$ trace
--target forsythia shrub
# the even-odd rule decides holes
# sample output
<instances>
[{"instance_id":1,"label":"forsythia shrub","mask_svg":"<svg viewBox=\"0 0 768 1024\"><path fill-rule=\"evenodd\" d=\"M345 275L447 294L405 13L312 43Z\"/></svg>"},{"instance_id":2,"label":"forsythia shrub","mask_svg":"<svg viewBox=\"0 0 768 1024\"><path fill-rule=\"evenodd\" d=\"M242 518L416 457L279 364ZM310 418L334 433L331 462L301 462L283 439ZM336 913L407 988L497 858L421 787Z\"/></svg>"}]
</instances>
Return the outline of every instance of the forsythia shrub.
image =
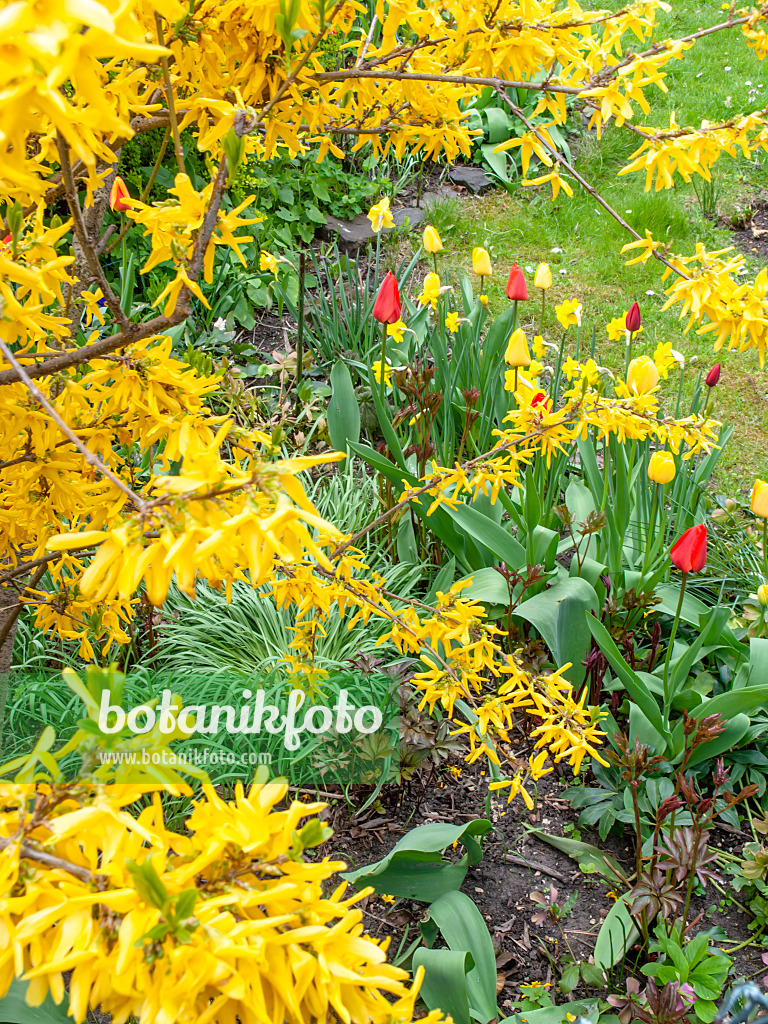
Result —
<instances>
[{"instance_id":1,"label":"forsythia shrub","mask_svg":"<svg viewBox=\"0 0 768 1024\"><path fill-rule=\"evenodd\" d=\"M370 889L344 899L344 884L326 896L322 887L343 864L325 859L311 863L302 853L325 839L329 831L315 816L323 805L292 802L285 811L274 810L287 793L287 785L255 783L247 794L239 786L233 801L225 802L209 787L195 804L182 833L166 829L159 795L144 787L119 786L92 788L84 785L41 787L30 806L28 787L0 786L0 943L0 993L6 992L13 976L27 970L29 1004L40 1005L49 991L57 1004L64 997L63 971L73 972L68 986L72 1017L81 1023L89 1006L99 1006L120 1024L132 1017L143 1024L266 1024L299 1024L336 1017L345 1024L404 1024L411 1021L421 977L407 987L408 972L385 963L386 944L363 934L361 911L354 906ZM147 806L136 815L125 809L141 797ZM432 1012L425 1020L436 1024L440 1015Z\"/></svg>"},{"instance_id":2,"label":"forsythia shrub","mask_svg":"<svg viewBox=\"0 0 768 1024\"><path fill-rule=\"evenodd\" d=\"M262 159L312 146L340 157L339 136L380 153L414 151L450 159L470 151L463 101L490 82L527 130L520 140L524 171L535 153L545 173L524 183L569 192L574 170L555 152L546 128L533 128L503 88L507 83L539 91L538 110L563 125L569 96L587 100L595 127L649 110L646 93L695 40L650 43L661 0L630 3L615 14L585 11L577 4L426 0L376 4L377 34L352 29L365 6L350 0L207 0L187 7L176 0L18 0L0 8L0 177L5 208L0 247L0 425L0 673L21 602L35 604L38 625L80 642L83 656L125 640L141 584L151 604L162 605L172 578L190 596L201 578L216 587L271 582L275 602L296 607L300 636L335 603L361 620L383 614L399 650L422 657L424 702L469 700L479 717L471 742L492 758L516 711L535 717L538 752L507 781L512 793L543 774L546 753L577 768L599 741L598 713L576 700L558 672L532 676L500 648L480 606L450 589L433 613L397 601L366 568L353 542L320 518L297 479L301 470L338 456L280 458L268 436L213 414L206 403L217 384L173 359L168 331L188 316L194 299L206 305L218 246L244 262L245 229L260 218L226 202L226 189L245 157ZM98 1003L120 1022L302 1022L332 1014L347 1022L410 1021L416 990L404 988L405 973L384 964L384 946L362 936L360 914L337 892L325 899L320 887L337 865L302 861L301 850L321 840L317 825L297 828L308 807L274 810L286 787L258 785L228 805L210 791L195 806L185 835L166 830L157 793L142 812L127 809L143 792L53 781L36 789L5 785L0 802L0 993L16 975L31 977L30 1001L63 997L62 971L72 970L71 999L76 1020ZM573 387L558 410L534 388L520 388L518 406L493 450L463 465L433 468L401 501L451 505L460 495L512 486L533 457L548 458L591 430L597 437L654 438L690 455L712 447L714 421L660 419L654 388L602 395L594 366L571 367ZM678 258L649 235L629 243L673 272L669 299L721 345L765 351L768 326L765 271L752 283L741 280L742 258L705 252ZM659 189L708 171L722 153L768 149L764 117L754 113L689 129L649 129L626 171L644 168ZM150 313L114 292L101 265L115 227L102 229L110 195L129 241L150 248L141 273L162 267L167 279ZM118 178L120 149L134 134L160 128L170 140L179 171L162 204L130 196ZM761 60L767 50L763 8L732 9L719 29L739 28ZM212 175L198 190L186 172L180 132L191 128ZM340 34L345 67L324 59L330 32ZM627 50L624 35L649 46L638 53ZM47 570L55 590L38 589Z\"/></svg>"}]
</instances>

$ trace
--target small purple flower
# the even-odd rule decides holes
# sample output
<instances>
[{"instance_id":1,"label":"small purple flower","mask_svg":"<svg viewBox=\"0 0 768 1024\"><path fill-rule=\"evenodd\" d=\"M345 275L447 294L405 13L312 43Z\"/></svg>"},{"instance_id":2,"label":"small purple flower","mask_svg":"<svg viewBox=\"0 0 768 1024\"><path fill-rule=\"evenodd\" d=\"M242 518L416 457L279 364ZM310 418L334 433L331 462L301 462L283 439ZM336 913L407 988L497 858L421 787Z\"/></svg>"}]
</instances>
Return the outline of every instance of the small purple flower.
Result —
<instances>
[{"instance_id":1,"label":"small purple flower","mask_svg":"<svg viewBox=\"0 0 768 1024\"><path fill-rule=\"evenodd\" d=\"M677 1010L689 1009L695 1004L697 997L692 987L687 983L682 983L679 988Z\"/></svg>"}]
</instances>

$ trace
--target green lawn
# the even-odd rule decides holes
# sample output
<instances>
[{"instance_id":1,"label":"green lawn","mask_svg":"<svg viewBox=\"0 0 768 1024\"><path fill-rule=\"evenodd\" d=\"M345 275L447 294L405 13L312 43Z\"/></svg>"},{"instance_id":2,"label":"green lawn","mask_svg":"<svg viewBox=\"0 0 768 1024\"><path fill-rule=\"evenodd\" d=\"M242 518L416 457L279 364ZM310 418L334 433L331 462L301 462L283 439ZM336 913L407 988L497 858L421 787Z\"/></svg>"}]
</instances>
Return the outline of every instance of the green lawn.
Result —
<instances>
[{"instance_id":1,"label":"green lawn","mask_svg":"<svg viewBox=\"0 0 768 1024\"><path fill-rule=\"evenodd\" d=\"M644 329L635 351L652 353L658 341L670 342L687 357L685 389L691 386L700 368L721 360L724 369L717 393L717 417L736 424L737 429L721 462L719 488L735 496L748 494L755 476L768 477L768 373L760 368L756 353L713 353L711 339L685 332L673 309L662 313L664 285L657 260L627 268L619 249L632 238L575 183L573 200L562 194L553 205L550 186L518 189L513 196L498 190L480 197L444 201L430 213L445 246L438 269L454 283L458 267L471 272L471 249L480 244L489 249L497 272L486 287L495 312L506 308L505 283L510 262L533 268L542 260L550 263L555 281L547 296L546 334L558 341L560 336L552 307L566 298L577 297L584 307L584 327L597 326L597 357L600 364L623 371L625 346L607 340L604 323L623 312L636 299L641 305ZM674 253L691 255L698 240L711 250L731 246L733 239L724 222L768 193L768 156L760 153L754 161L721 157L716 167L718 221L704 218L692 183L661 192L644 193L644 175L616 176L634 149L638 138L623 128L608 127L601 141L585 133L572 141L576 168L602 195L642 236L647 228L655 238L668 240ZM645 122L638 109L638 122L664 128L672 111L680 126L728 117L739 109L753 111L768 103L768 68L757 60L738 30L729 30L701 39L683 60L668 64L667 95L653 87L646 92L653 109ZM662 15L657 38L679 37L723 20L720 5L683 0L670 15ZM539 332L539 293L530 303L525 320ZM750 279L762 266L754 254L747 253ZM666 386L676 391L676 379Z\"/></svg>"}]
</instances>

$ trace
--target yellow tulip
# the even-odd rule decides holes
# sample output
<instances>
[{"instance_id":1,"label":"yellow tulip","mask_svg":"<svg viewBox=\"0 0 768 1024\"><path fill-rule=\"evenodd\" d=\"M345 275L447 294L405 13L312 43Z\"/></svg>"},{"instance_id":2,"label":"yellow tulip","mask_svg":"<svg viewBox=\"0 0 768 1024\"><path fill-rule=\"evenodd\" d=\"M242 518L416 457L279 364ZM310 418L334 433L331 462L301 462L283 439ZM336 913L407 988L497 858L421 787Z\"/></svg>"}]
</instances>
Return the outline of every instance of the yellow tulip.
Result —
<instances>
[{"instance_id":1,"label":"yellow tulip","mask_svg":"<svg viewBox=\"0 0 768 1024\"><path fill-rule=\"evenodd\" d=\"M429 225L425 227L423 234L423 244L424 248L428 253L433 254L443 250L443 246L439 235L436 229Z\"/></svg>"},{"instance_id":2,"label":"yellow tulip","mask_svg":"<svg viewBox=\"0 0 768 1024\"><path fill-rule=\"evenodd\" d=\"M529 351L525 334L521 329L517 329L512 334L509 339L505 355L505 360L507 364L514 367L527 366L532 362Z\"/></svg>"},{"instance_id":3,"label":"yellow tulip","mask_svg":"<svg viewBox=\"0 0 768 1024\"><path fill-rule=\"evenodd\" d=\"M637 395L644 395L650 393L658 384L660 379L658 370L653 361L647 356L641 356L631 361L627 375L627 385L630 391Z\"/></svg>"},{"instance_id":4,"label":"yellow tulip","mask_svg":"<svg viewBox=\"0 0 768 1024\"><path fill-rule=\"evenodd\" d=\"M768 482L758 479L756 479L753 487L750 506L753 513L757 516L763 518L768 518Z\"/></svg>"},{"instance_id":5,"label":"yellow tulip","mask_svg":"<svg viewBox=\"0 0 768 1024\"><path fill-rule=\"evenodd\" d=\"M552 284L552 278L550 268L548 264L542 263L537 268L534 280L534 286L539 289L546 290L550 288Z\"/></svg>"},{"instance_id":6,"label":"yellow tulip","mask_svg":"<svg viewBox=\"0 0 768 1024\"><path fill-rule=\"evenodd\" d=\"M676 474L676 468L674 458L669 452L663 451L657 451L652 455L649 466L648 473L649 479L657 484L663 485L672 481Z\"/></svg>"},{"instance_id":7,"label":"yellow tulip","mask_svg":"<svg viewBox=\"0 0 768 1024\"><path fill-rule=\"evenodd\" d=\"M484 248L478 247L474 247L472 255L472 264L474 274L481 277L492 275L492 270L489 253Z\"/></svg>"},{"instance_id":8,"label":"yellow tulip","mask_svg":"<svg viewBox=\"0 0 768 1024\"><path fill-rule=\"evenodd\" d=\"M758 589L757 592L757 597L759 602L763 608L768 607L768 584L763 583Z\"/></svg>"}]
</instances>

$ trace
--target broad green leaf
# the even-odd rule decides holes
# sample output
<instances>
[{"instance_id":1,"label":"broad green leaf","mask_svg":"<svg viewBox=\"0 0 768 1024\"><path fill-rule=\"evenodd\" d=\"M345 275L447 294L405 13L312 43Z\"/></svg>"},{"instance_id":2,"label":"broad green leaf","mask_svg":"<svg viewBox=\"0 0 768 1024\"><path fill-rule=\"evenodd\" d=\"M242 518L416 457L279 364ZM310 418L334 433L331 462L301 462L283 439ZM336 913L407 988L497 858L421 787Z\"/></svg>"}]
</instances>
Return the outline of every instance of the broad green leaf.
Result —
<instances>
[{"instance_id":1,"label":"broad green leaf","mask_svg":"<svg viewBox=\"0 0 768 1024\"><path fill-rule=\"evenodd\" d=\"M635 672L627 664L605 626L595 616L587 616L588 626L603 653L620 679L632 700L639 706L648 720L658 733L665 734L661 713L657 704Z\"/></svg>"},{"instance_id":2,"label":"broad green leaf","mask_svg":"<svg viewBox=\"0 0 768 1024\"><path fill-rule=\"evenodd\" d=\"M471 506L461 504L448 510L457 526L468 533L478 544L486 548L512 570L518 570L526 566L526 553L521 544L501 525Z\"/></svg>"},{"instance_id":3,"label":"broad green leaf","mask_svg":"<svg viewBox=\"0 0 768 1024\"><path fill-rule=\"evenodd\" d=\"M72 1019L68 1015L68 996L66 992L62 1003L57 1006L48 992L42 1005L37 1007L27 1005L25 998L28 983L19 979L13 979L6 995L0 999L0 1024L72 1024Z\"/></svg>"},{"instance_id":4,"label":"broad green leaf","mask_svg":"<svg viewBox=\"0 0 768 1024\"><path fill-rule=\"evenodd\" d=\"M486 834L492 826L486 819L478 819L463 825L432 823L414 828L381 860L353 871L343 873L342 877L358 888L372 886L376 892L413 899L430 903L448 891L458 889L466 876L469 865L478 863L483 853L476 838ZM468 851L457 864L441 858L441 853L454 842L462 843Z\"/></svg>"},{"instance_id":5,"label":"broad green leaf","mask_svg":"<svg viewBox=\"0 0 768 1024\"><path fill-rule=\"evenodd\" d=\"M467 987L467 973L475 965L470 951L458 951L450 949L432 949L421 947L413 953L412 964L414 973L421 965L425 972L424 979L419 992L420 997L430 1010L439 1009L446 1015L450 1015L456 1024L470 1024L470 1014Z\"/></svg>"},{"instance_id":6,"label":"broad green leaf","mask_svg":"<svg viewBox=\"0 0 768 1024\"><path fill-rule=\"evenodd\" d=\"M524 601L514 609L514 615L531 623L539 632L552 653L557 665L572 664L565 674L574 685L583 681L585 670L583 663L590 643L590 632L587 620L593 618L589 613L597 610L597 596L591 584L579 577L565 577L547 590Z\"/></svg>"},{"instance_id":7,"label":"broad green leaf","mask_svg":"<svg viewBox=\"0 0 768 1024\"><path fill-rule=\"evenodd\" d=\"M509 598L509 592L506 580L495 568L490 567L476 570L462 578L462 580L471 580L471 584L462 591L462 596L472 600L476 600L488 605L508 604Z\"/></svg>"},{"instance_id":8,"label":"broad green leaf","mask_svg":"<svg viewBox=\"0 0 768 1024\"><path fill-rule=\"evenodd\" d=\"M432 903L421 930L428 932L430 923L437 927L448 946L455 952L465 951L471 954L475 966L466 974L466 984L470 1014L481 1024L487 1024L498 1016L496 1001L496 967L493 943L486 924L475 903L464 893L454 891L448 892Z\"/></svg>"},{"instance_id":9,"label":"broad green leaf","mask_svg":"<svg viewBox=\"0 0 768 1024\"><path fill-rule=\"evenodd\" d=\"M629 949L639 938L640 934L627 908L625 894L616 901L601 925L595 944L594 953L594 964L606 971L610 971L614 965L620 963Z\"/></svg>"},{"instance_id":10,"label":"broad green leaf","mask_svg":"<svg viewBox=\"0 0 768 1024\"><path fill-rule=\"evenodd\" d=\"M327 411L328 430L332 446L337 451L346 452L348 442L358 443L360 436L360 411L349 370L345 362L340 359L333 366L330 376L332 392Z\"/></svg>"},{"instance_id":11,"label":"broad green leaf","mask_svg":"<svg viewBox=\"0 0 768 1024\"><path fill-rule=\"evenodd\" d=\"M629 737L630 743L633 747L636 739L649 746L655 754L663 755L667 752L668 742L666 734L661 733L654 728L638 705L630 701L629 706L629 720L630 724Z\"/></svg>"},{"instance_id":12,"label":"broad green leaf","mask_svg":"<svg viewBox=\"0 0 768 1024\"><path fill-rule=\"evenodd\" d=\"M554 848L558 849L577 861L582 871L588 874L599 873L608 881L613 884L617 881L625 881L625 875L618 863L611 855L590 844L565 837L553 836L536 829L529 829L530 833Z\"/></svg>"}]
</instances>

